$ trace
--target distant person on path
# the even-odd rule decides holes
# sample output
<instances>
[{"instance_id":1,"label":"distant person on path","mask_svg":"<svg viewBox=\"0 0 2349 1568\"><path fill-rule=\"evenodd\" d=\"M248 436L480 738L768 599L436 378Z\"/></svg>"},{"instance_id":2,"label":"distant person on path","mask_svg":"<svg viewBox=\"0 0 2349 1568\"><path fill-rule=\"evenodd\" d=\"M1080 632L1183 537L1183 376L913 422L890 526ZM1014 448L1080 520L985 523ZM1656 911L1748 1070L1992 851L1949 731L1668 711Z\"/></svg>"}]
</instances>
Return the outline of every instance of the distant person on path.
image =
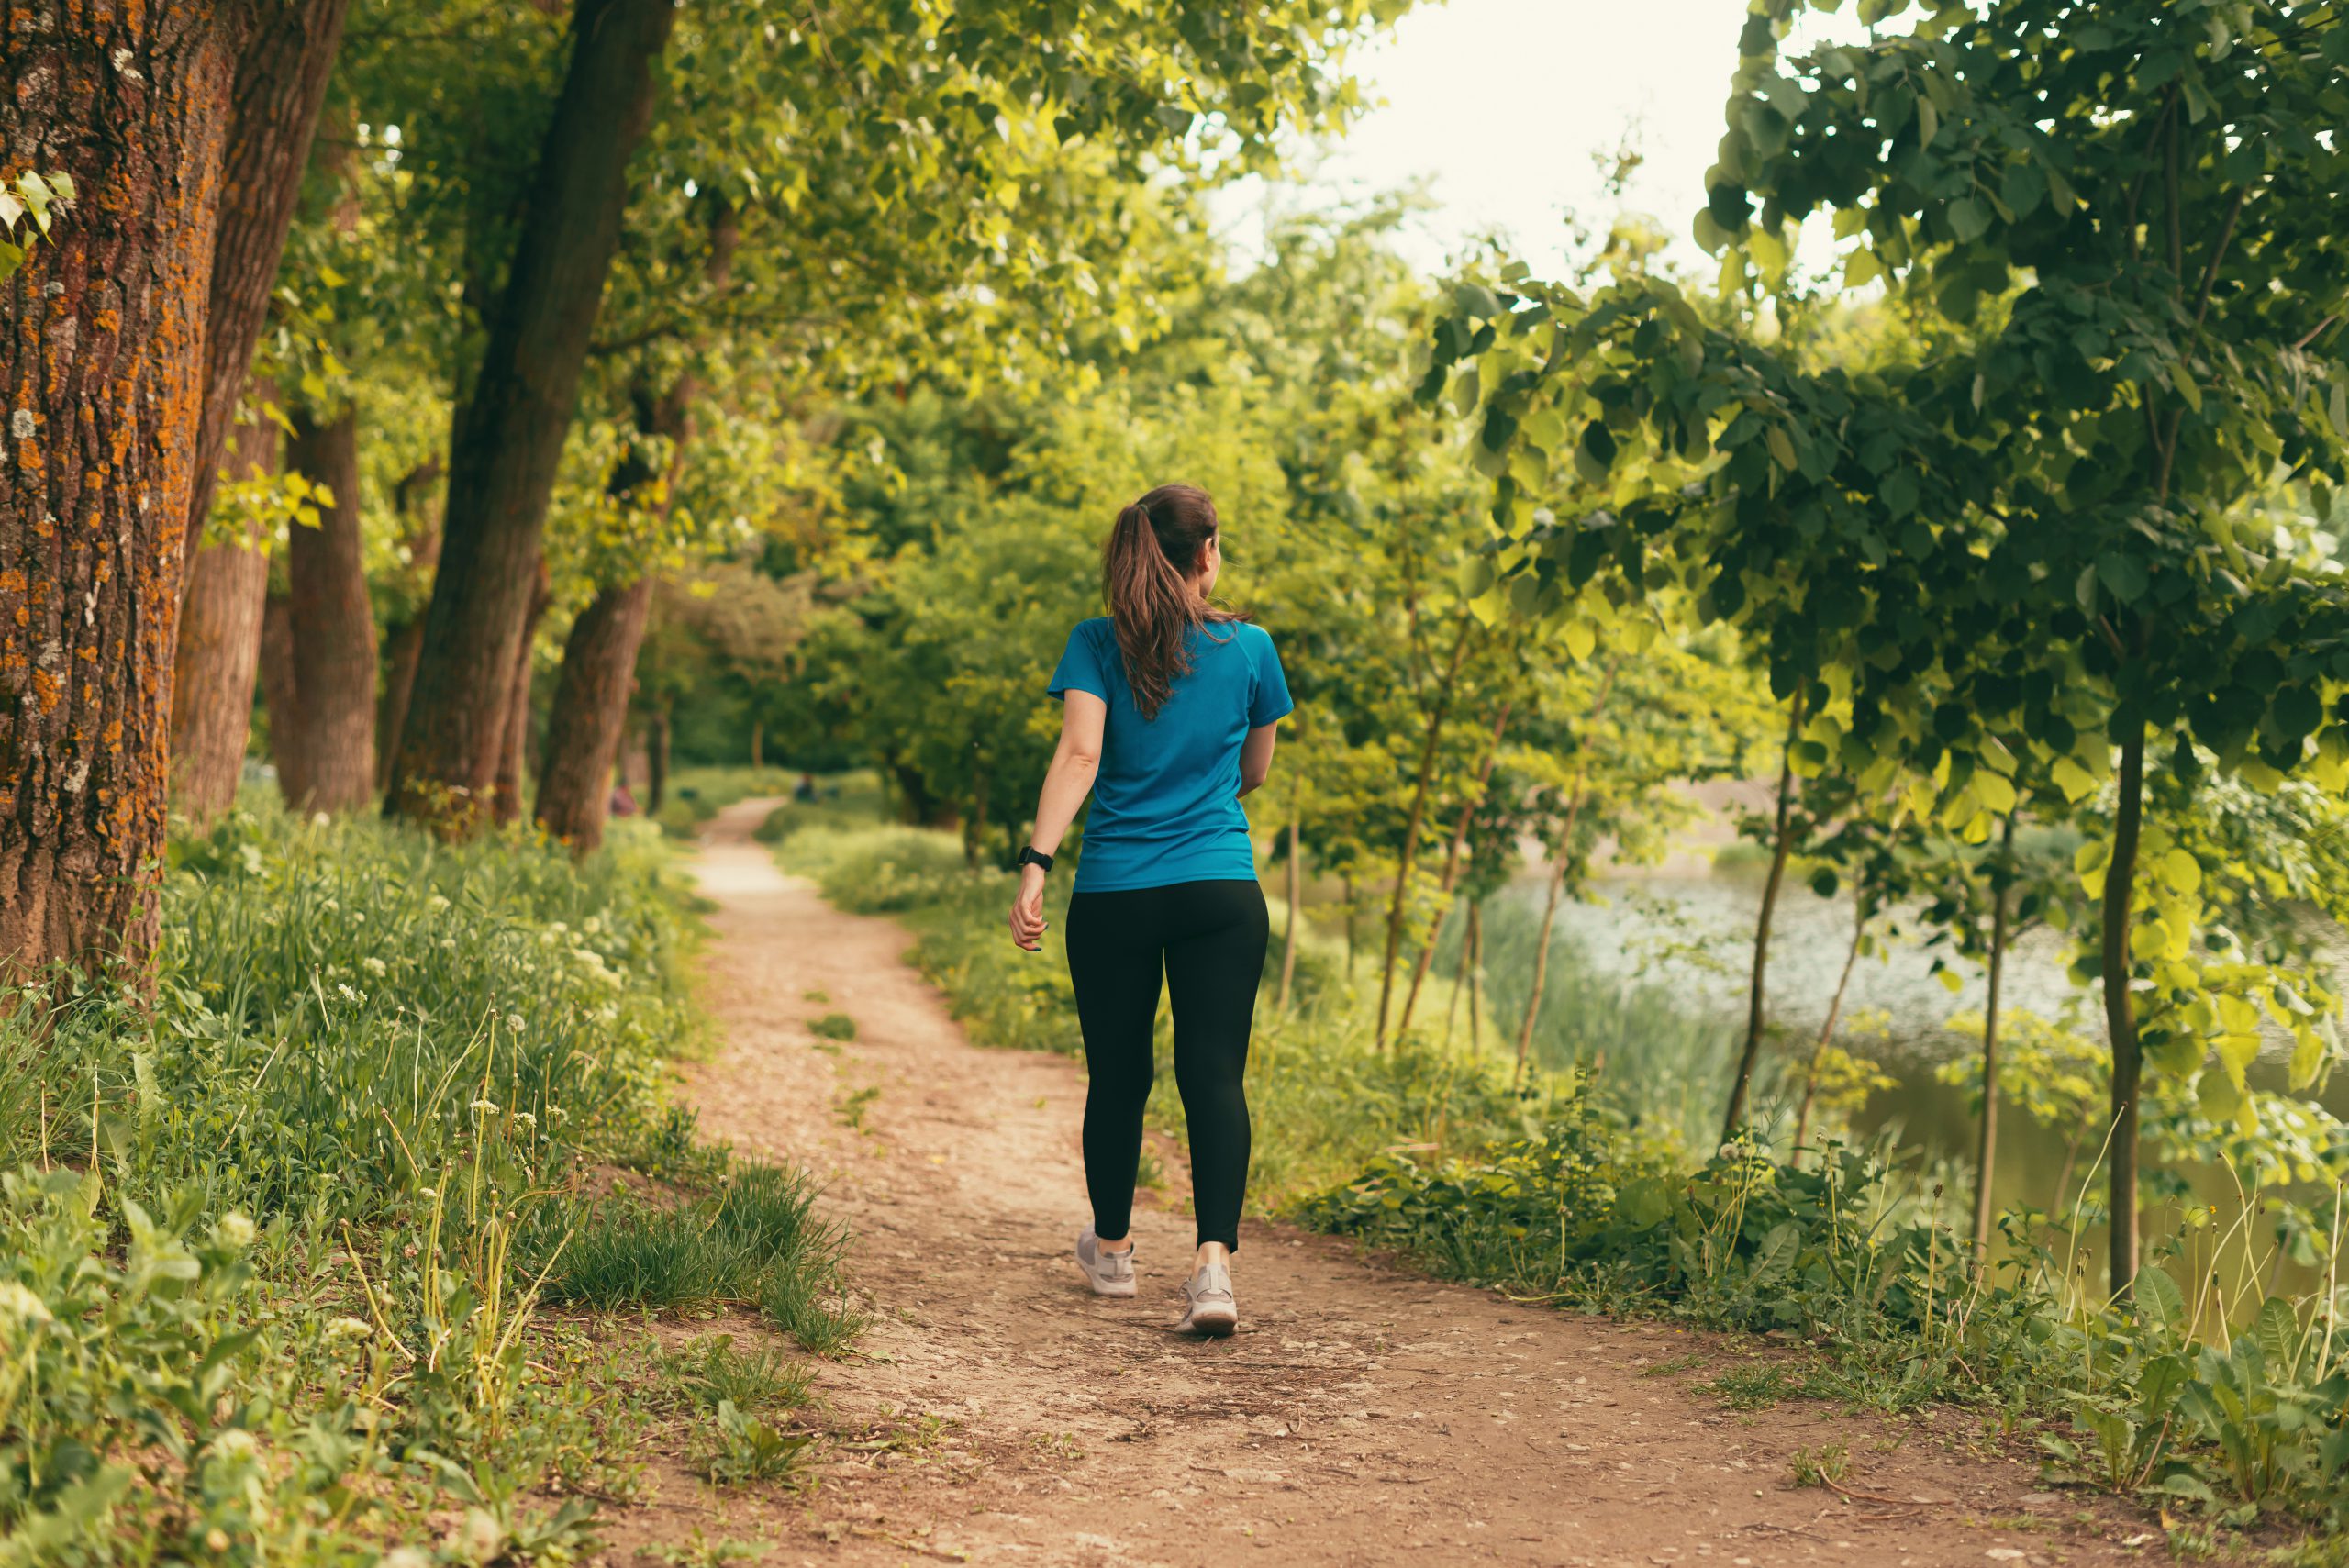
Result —
<instances>
[{"instance_id":1,"label":"distant person on path","mask_svg":"<svg viewBox=\"0 0 2349 1568\"><path fill-rule=\"evenodd\" d=\"M812 803L818 797L816 782L811 773L803 772L792 793L794 800L802 803Z\"/></svg>"},{"instance_id":2,"label":"distant person on path","mask_svg":"<svg viewBox=\"0 0 2349 1568\"><path fill-rule=\"evenodd\" d=\"M1204 491L1180 484L1158 487L1119 513L1104 553L1104 595L1110 614L1076 626L1048 688L1063 702L1062 737L1043 784L1008 922L1017 945L1036 951L1046 926L1042 897L1053 854L1089 793L1094 800L1067 912L1066 945L1090 1076L1082 1140L1094 1221L1078 1234L1075 1259L1097 1294L1128 1298L1136 1295L1130 1223L1162 976L1174 1009L1176 1078L1189 1126L1197 1242L1180 1330L1220 1337L1238 1324L1230 1271L1250 1157L1250 1125L1242 1079L1269 928L1241 797L1265 783L1275 751L1275 725L1293 707L1270 636L1209 600L1222 562L1217 512Z\"/></svg>"}]
</instances>

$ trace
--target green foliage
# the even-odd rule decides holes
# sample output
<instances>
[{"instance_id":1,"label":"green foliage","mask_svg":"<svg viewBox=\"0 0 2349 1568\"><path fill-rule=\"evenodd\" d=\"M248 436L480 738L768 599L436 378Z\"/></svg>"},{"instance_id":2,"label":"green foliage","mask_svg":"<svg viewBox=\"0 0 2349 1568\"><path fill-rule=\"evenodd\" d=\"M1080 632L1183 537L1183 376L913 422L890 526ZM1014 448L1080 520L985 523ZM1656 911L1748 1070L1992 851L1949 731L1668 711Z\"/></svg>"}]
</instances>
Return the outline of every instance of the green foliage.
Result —
<instances>
[{"instance_id":1,"label":"green foliage","mask_svg":"<svg viewBox=\"0 0 2349 1568\"><path fill-rule=\"evenodd\" d=\"M807 1024L809 1031L820 1038L839 1041L853 1041L857 1037L858 1032L855 1020L848 1015L832 1011L811 1020Z\"/></svg>"},{"instance_id":2,"label":"green foliage","mask_svg":"<svg viewBox=\"0 0 2349 1568\"><path fill-rule=\"evenodd\" d=\"M175 848L165 892L167 937L151 1001L96 988L41 1004L21 995L0 1025L0 1562L139 1565L179 1562L358 1565L451 1519L473 1560L577 1553L594 1505L546 1490L624 1494L635 1485L626 1456L652 1410L585 1324L543 1312L550 1256L533 1247L595 1166L635 1167L698 1185L726 1167L657 1096L668 1052L696 1031L682 980L696 926L651 832L626 829L586 862L529 838L447 846L373 820L304 822L260 810ZM682 1199L735 1264L745 1301L798 1281L819 1316L840 1245L796 1174L745 1170L711 1197Z\"/></svg>"},{"instance_id":3,"label":"green foliage","mask_svg":"<svg viewBox=\"0 0 2349 1568\"><path fill-rule=\"evenodd\" d=\"M20 268L33 246L50 236L59 211L71 209L76 199L76 185L71 174L59 170L45 176L28 167L19 172L11 184L0 187L0 282Z\"/></svg>"}]
</instances>

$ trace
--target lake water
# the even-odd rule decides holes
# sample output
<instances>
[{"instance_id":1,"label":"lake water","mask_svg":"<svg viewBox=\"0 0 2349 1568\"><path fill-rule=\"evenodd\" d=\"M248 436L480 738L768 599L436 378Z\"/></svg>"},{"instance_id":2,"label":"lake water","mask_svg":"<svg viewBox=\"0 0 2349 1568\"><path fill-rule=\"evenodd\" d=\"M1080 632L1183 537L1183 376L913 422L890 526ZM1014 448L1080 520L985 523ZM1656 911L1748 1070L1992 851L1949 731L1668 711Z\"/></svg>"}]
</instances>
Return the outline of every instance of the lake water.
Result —
<instances>
[{"instance_id":1,"label":"lake water","mask_svg":"<svg viewBox=\"0 0 2349 1568\"><path fill-rule=\"evenodd\" d=\"M1753 928L1762 890L1760 875L1720 873L1604 879L1587 901L1562 906L1553 968L1585 971L1592 979L1663 996L1703 1029L1703 1040L1657 1050L1657 1071L1678 1071L1677 1057L1692 1051L1731 1054L1743 1035ZM1933 951L1909 940L1860 962L1853 975L1842 1017L1855 1027L1839 1043L1878 1062L1898 1086L1874 1095L1853 1126L1861 1136L1893 1128L1904 1144L1956 1162L1955 1179L1968 1188L1976 1129L1965 1090L1937 1081L1934 1068L1979 1046L1945 1027L1954 1015L1980 1012L1987 996L1981 967L1960 959L1952 963L1962 983L1954 994L1932 971ZM1816 1038L1851 943L1853 914L1849 899L1821 899L1798 884L1783 887L1774 924L1768 975L1769 1017L1788 1051L1802 1051ZM2094 1162L2102 1129L2043 1129L2009 1106L2002 1114L1994 1202L2055 1207L2057 1184L2068 1169L2074 1193ZM2084 996L2066 973L2067 944L2058 932L2028 933L2009 956L2003 1006L2052 1018ZM1495 932L1538 927L1542 889L1526 881L1498 895L1486 919ZM2181 1171L2198 1195L2232 1212L2234 1183L2222 1168ZM2337 1074L2321 1098L2333 1114L2349 1118L2349 1074ZM1515 1017L1503 1004L1516 975L1498 973L1488 940L1488 963L1498 1018ZM2254 1074L2271 1087L2283 1087L2280 1038ZM1511 971L1524 966L1534 939L1525 933L1503 960ZM2102 1039L2091 993L2082 1032ZM2148 1214L2148 1244L2164 1221ZM1627 1040L1617 1051L1636 1056L1640 1046ZM1715 1118L1720 1088L1707 1085Z\"/></svg>"}]
</instances>

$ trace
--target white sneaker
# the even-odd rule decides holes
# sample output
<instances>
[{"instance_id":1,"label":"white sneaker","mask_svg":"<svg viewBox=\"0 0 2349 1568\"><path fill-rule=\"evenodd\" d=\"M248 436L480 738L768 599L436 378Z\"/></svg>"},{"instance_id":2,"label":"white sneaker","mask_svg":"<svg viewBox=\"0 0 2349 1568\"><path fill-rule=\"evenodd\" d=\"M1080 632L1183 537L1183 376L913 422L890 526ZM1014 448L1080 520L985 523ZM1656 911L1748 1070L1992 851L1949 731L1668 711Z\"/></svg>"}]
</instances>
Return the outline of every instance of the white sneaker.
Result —
<instances>
[{"instance_id":1,"label":"white sneaker","mask_svg":"<svg viewBox=\"0 0 2349 1568\"><path fill-rule=\"evenodd\" d=\"M1137 1295L1132 1246L1115 1252L1103 1250L1093 1228L1089 1224L1081 1230L1076 1240L1074 1256L1096 1295L1115 1297L1132 1297Z\"/></svg>"},{"instance_id":2,"label":"white sneaker","mask_svg":"<svg viewBox=\"0 0 2349 1568\"><path fill-rule=\"evenodd\" d=\"M1237 1329L1237 1313L1228 1264L1212 1262L1197 1272L1183 1286L1187 1304L1186 1314L1176 1326L1177 1331L1210 1337L1229 1336Z\"/></svg>"}]
</instances>

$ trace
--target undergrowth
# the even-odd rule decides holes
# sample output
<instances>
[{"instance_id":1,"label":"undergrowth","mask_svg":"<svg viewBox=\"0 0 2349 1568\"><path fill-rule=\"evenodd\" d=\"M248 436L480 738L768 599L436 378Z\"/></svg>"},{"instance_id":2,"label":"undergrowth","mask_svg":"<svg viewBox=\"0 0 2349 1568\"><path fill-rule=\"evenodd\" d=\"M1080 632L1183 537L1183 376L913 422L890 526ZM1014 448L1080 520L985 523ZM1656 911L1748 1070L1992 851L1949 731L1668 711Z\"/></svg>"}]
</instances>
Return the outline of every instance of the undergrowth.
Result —
<instances>
[{"instance_id":1,"label":"undergrowth","mask_svg":"<svg viewBox=\"0 0 2349 1568\"><path fill-rule=\"evenodd\" d=\"M635 1485L628 1452L657 1412L601 1312L714 1299L742 1302L831 1350L855 1327L835 1302L839 1234L814 1218L799 1175L740 1163L696 1139L691 1117L662 1103L664 1062L701 1036L685 978L698 920L651 828L624 822L584 863L539 839L507 834L453 847L373 819L302 821L270 809L235 813L208 836L173 845L152 995L100 984L19 991L0 1028L0 1564L365 1563L393 1545L438 1543L452 1562L555 1560L584 1547L596 1496L626 1496ZM704 1418L713 1442L760 1445L733 1401Z\"/></svg>"}]
</instances>

